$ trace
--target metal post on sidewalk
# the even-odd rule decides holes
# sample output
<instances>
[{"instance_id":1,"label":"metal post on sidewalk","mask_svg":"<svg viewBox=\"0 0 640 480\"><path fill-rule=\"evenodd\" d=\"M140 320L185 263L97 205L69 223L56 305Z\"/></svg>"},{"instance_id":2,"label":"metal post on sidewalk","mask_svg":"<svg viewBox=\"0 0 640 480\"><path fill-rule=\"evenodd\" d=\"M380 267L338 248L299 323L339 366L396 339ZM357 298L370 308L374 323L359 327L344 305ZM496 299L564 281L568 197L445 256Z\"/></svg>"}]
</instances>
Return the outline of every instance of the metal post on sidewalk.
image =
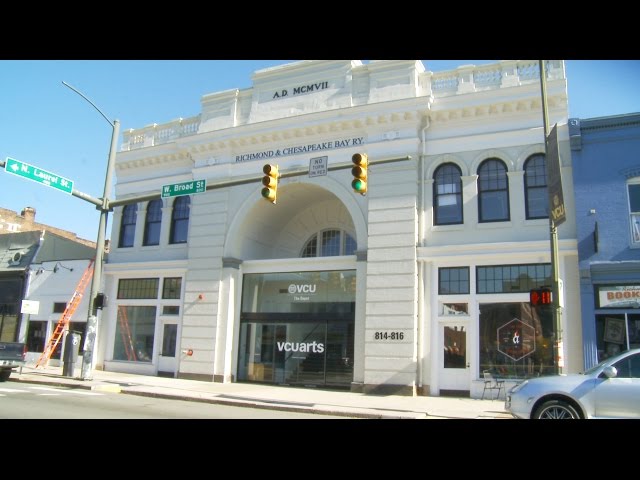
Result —
<instances>
[{"instance_id":1,"label":"metal post on sidewalk","mask_svg":"<svg viewBox=\"0 0 640 480\"><path fill-rule=\"evenodd\" d=\"M115 166L115 156L120 123L117 119L112 122L97 106L78 90L63 81L62 83L78 94L94 107L107 121L112 128L112 134L101 205L96 208L100 210L100 218L96 246L96 257L91 285L85 341L83 347L83 358L81 374L81 380L91 380L94 355L94 349L97 335L98 325L97 309L95 303L100 287L104 258L104 248L106 232L107 216L110 209L109 198L112 187L112 179Z\"/></svg>"},{"instance_id":2,"label":"metal post on sidewalk","mask_svg":"<svg viewBox=\"0 0 640 480\"><path fill-rule=\"evenodd\" d=\"M558 254L558 239L557 226L553 218L551 210L553 207L550 197L549 202L550 256L551 258L552 308L554 331L554 349L555 369L558 374L562 373L563 364L562 323L561 321L562 315L560 304ZM546 70L544 60L539 60L539 67L541 88L545 151L546 167L548 172L550 167L549 142L549 128L547 106L546 81ZM547 188L551 187L547 181Z\"/></svg>"}]
</instances>

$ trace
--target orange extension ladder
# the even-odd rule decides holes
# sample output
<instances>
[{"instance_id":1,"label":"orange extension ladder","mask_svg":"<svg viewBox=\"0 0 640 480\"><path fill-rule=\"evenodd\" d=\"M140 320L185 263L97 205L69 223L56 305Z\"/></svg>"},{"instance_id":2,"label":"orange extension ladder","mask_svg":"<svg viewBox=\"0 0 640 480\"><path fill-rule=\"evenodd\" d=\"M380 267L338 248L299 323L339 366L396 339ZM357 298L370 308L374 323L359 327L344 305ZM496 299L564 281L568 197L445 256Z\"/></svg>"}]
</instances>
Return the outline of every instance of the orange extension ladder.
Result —
<instances>
[{"instance_id":1,"label":"orange extension ladder","mask_svg":"<svg viewBox=\"0 0 640 480\"><path fill-rule=\"evenodd\" d=\"M46 366L57 346L72 317L81 301L87 285L92 278L94 267L94 260L91 260L82 276L70 301L67 305L52 334L48 341L44 350L36 363L35 367Z\"/></svg>"},{"instance_id":2,"label":"orange extension ladder","mask_svg":"<svg viewBox=\"0 0 640 480\"><path fill-rule=\"evenodd\" d=\"M137 361L137 357L135 351L133 342L129 326L126 308L126 306L118 306L118 320L120 324L120 331L127 358L130 361Z\"/></svg>"}]
</instances>

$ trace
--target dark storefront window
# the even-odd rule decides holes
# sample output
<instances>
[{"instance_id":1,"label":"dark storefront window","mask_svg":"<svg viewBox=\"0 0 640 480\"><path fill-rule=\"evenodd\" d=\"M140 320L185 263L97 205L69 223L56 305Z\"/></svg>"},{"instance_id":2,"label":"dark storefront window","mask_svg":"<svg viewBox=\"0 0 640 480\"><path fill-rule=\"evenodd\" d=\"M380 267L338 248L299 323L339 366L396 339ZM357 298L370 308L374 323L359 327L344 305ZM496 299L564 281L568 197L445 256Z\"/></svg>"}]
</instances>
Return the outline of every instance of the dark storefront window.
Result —
<instances>
[{"instance_id":1,"label":"dark storefront window","mask_svg":"<svg viewBox=\"0 0 640 480\"><path fill-rule=\"evenodd\" d=\"M551 285L551 268L550 264L523 264L521 265L483 266L478 266L476 270L477 288L477 293L481 294L498 293L526 293L533 289Z\"/></svg>"},{"instance_id":2,"label":"dark storefront window","mask_svg":"<svg viewBox=\"0 0 640 480\"><path fill-rule=\"evenodd\" d=\"M17 341L19 326L18 321L23 288L23 279L20 277L14 277L12 278L0 278L0 341L7 342L13 342Z\"/></svg>"},{"instance_id":3,"label":"dark storefront window","mask_svg":"<svg viewBox=\"0 0 640 480\"><path fill-rule=\"evenodd\" d=\"M155 330L156 306L121 306L118 307L116 331L114 350L114 360L118 360L144 362L151 362L153 353L154 336Z\"/></svg>"},{"instance_id":4,"label":"dark storefront window","mask_svg":"<svg viewBox=\"0 0 640 480\"><path fill-rule=\"evenodd\" d=\"M602 361L610 357L627 350L636 348L640 348L640 314L622 314L602 314L596 315L596 336L598 356L598 362Z\"/></svg>"},{"instance_id":5,"label":"dark storefront window","mask_svg":"<svg viewBox=\"0 0 640 480\"><path fill-rule=\"evenodd\" d=\"M244 276L240 338L238 380L296 385L349 387L353 379L355 290L355 271L331 271L327 272L306 272L263 274L249 274Z\"/></svg>"},{"instance_id":6,"label":"dark storefront window","mask_svg":"<svg viewBox=\"0 0 640 480\"><path fill-rule=\"evenodd\" d=\"M181 294L181 277L172 277L170 278L165 278L163 281L163 286L162 299L179 299Z\"/></svg>"},{"instance_id":7,"label":"dark storefront window","mask_svg":"<svg viewBox=\"0 0 640 480\"><path fill-rule=\"evenodd\" d=\"M601 285L595 287L596 299L596 308L606 312L609 308L618 310L611 313L600 313L596 315L596 338L598 358L598 362L629 349L640 348L640 314L621 312L621 310L631 309L635 310L640 307L640 285Z\"/></svg>"},{"instance_id":8,"label":"dark storefront window","mask_svg":"<svg viewBox=\"0 0 640 480\"><path fill-rule=\"evenodd\" d=\"M165 357L175 357L176 348L177 344L177 324L165 324L163 330L163 337L162 350L161 355Z\"/></svg>"},{"instance_id":9,"label":"dark storefront window","mask_svg":"<svg viewBox=\"0 0 640 480\"><path fill-rule=\"evenodd\" d=\"M43 352L46 339L47 321L30 321L28 326L27 341L27 350L30 352Z\"/></svg>"},{"instance_id":10,"label":"dark storefront window","mask_svg":"<svg viewBox=\"0 0 640 480\"><path fill-rule=\"evenodd\" d=\"M158 290L159 278L140 278L138 279L119 279L117 299L156 299L158 296Z\"/></svg>"},{"instance_id":11,"label":"dark storefront window","mask_svg":"<svg viewBox=\"0 0 640 480\"><path fill-rule=\"evenodd\" d=\"M480 365L477 374L478 378L482 378L482 372L488 370L497 376L504 378L524 378L555 374L553 332L553 319L551 306L533 307L527 303L493 303L491 304L480 304L479 335Z\"/></svg>"},{"instance_id":12,"label":"dark storefront window","mask_svg":"<svg viewBox=\"0 0 640 480\"><path fill-rule=\"evenodd\" d=\"M438 272L439 276L439 288L438 292L440 295L453 294L469 294L469 267L455 267L453 268L439 268Z\"/></svg>"}]
</instances>

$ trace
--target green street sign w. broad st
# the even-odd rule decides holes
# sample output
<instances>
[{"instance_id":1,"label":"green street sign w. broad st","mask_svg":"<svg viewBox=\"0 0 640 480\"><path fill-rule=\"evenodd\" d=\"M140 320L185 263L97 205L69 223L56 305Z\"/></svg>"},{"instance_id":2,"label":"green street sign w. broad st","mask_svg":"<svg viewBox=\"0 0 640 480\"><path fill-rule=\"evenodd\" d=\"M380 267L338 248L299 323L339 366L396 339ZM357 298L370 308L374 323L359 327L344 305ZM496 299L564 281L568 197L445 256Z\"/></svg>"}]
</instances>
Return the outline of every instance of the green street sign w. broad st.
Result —
<instances>
[{"instance_id":1,"label":"green street sign w. broad st","mask_svg":"<svg viewBox=\"0 0 640 480\"><path fill-rule=\"evenodd\" d=\"M204 193L206 189L206 180L194 180L175 184L163 185L162 187L161 194L161 198L195 194L200 193Z\"/></svg>"}]
</instances>

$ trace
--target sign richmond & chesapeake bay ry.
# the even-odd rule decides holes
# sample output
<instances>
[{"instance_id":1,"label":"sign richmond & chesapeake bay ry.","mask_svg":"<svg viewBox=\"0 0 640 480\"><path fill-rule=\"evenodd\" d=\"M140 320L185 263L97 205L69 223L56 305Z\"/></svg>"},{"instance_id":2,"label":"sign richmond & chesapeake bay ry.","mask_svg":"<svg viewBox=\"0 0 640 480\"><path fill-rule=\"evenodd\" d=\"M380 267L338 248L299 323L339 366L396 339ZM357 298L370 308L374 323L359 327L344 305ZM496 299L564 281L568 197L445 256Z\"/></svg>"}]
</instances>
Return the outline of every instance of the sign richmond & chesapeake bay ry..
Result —
<instances>
[{"instance_id":1,"label":"sign richmond & chesapeake bay ry.","mask_svg":"<svg viewBox=\"0 0 640 480\"><path fill-rule=\"evenodd\" d=\"M364 137L356 137L354 138L342 139L318 143L309 144L300 146L286 147L282 149L269 150L239 155L235 156L235 163L256 160L262 160L291 155L307 153L335 149L364 145Z\"/></svg>"}]
</instances>

